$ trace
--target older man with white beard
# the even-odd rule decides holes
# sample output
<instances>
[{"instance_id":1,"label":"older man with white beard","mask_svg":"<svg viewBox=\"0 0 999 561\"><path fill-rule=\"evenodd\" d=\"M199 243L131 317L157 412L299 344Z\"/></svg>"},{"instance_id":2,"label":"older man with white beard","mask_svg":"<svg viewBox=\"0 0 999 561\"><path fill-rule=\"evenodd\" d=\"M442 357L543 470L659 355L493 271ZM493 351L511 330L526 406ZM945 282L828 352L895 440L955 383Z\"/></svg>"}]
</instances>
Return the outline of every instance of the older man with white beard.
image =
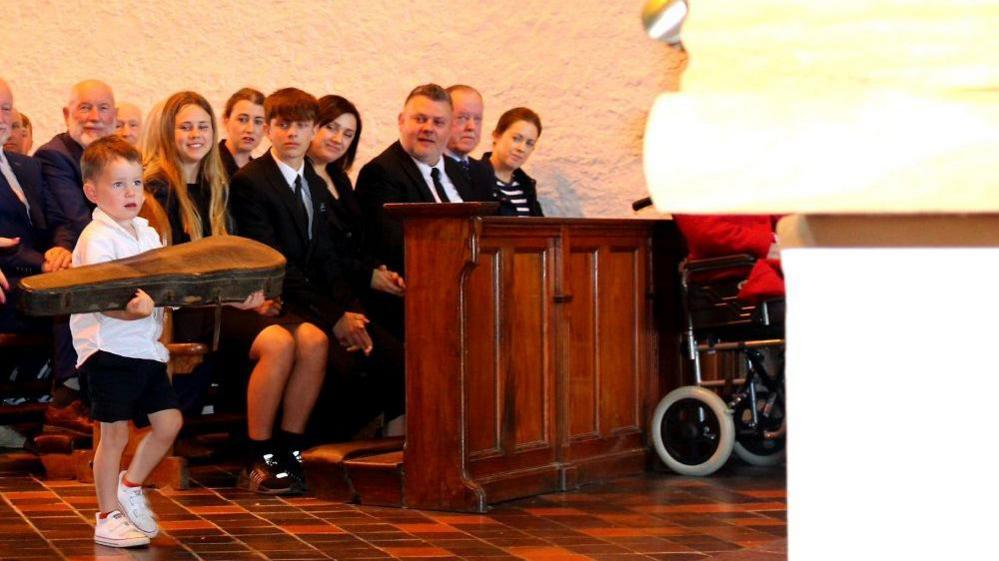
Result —
<instances>
[{"instance_id":1,"label":"older man with white beard","mask_svg":"<svg viewBox=\"0 0 999 561\"><path fill-rule=\"evenodd\" d=\"M59 216L53 220L56 243L65 250L65 259L58 268L70 266L72 250L80 233L90 222L94 206L84 195L80 160L85 148L96 140L114 133L116 125L116 107L111 87L98 80L85 80L72 87L63 114L67 129L37 149L34 156L40 163L47 186L46 202ZM56 318L54 329L55 347L53 405L46 413L46 422L81 432L89 431L90 423L79 400L80 384L75 367L76 357L66 318Z\"/></svg>"},{"instance_id":2,"label":"older man with white beard","mask_svg":"<svg viewBox=\"0 0 999 561\"><path fill-rule=\"evenodd\" d=\"M90 221L93 205L89 203L83 193L80 160L84 149L95 140L115 132L116 114L114 97L111 88L106 84L97 80L86 80L71 87L68 103L63 109L67 130L54 136L50 141L38 148L34 156L40 161L52 201L61 209L72 235L67 249L71 251L79 234Z\"/></svg>"}]
</instances>

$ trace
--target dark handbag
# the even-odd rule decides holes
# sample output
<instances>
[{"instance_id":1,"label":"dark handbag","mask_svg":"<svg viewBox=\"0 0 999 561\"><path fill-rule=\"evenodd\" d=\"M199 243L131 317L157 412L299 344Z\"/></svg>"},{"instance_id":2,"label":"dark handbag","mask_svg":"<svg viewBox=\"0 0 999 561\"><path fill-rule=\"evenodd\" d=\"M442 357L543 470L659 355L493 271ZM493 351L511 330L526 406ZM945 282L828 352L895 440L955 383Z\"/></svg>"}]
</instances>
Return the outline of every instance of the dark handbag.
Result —
<instances>
[{"instance_id":1,"label":"dark handbag","mask_svg":"<svg viewBox=\"0 0 999 561\"><path fill-rule=\"evenodd\" d=\"M22 292L18 304L20 310L27 315L44 316L117 310L123 310L138 288L144 290L158 306L200 306L244 301L253 292L263 290L267 299L281 295L286 260L283 255L265 244L237 236L212 236L196 241L148 251L138 255L105 263L74 268L22 278L19 285Z\"/></svg>"}]
</instances>

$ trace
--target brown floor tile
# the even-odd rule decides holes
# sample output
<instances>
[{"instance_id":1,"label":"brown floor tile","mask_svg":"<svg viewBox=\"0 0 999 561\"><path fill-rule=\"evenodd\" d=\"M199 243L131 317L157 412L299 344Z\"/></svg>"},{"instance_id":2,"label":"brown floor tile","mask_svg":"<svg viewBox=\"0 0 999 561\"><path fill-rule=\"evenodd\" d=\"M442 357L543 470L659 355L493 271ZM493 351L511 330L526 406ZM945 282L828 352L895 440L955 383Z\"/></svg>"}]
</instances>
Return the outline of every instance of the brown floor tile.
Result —
<instances>
[{"instance_id":1,"label":"brown floor tile","mask_svg":"<svg viewBox=\"0 0 999 561\"><path fill-rule=\"evenodd\" d=\"M192 466L192 490L149 490L148 497L161 522L162 532L151 547L125 552L93 544L92 514L96 508L93 487L75 482L45 481L29 473L11 474L0 454L0 561L14 558L6 552L16 546L19 559L88 559L133 561L186 560L399 559L490 561L533 560L667 560L772 561L786 558L786 494L783 469L726 467L710 478L689 478L660 473L621 479L575 492L554 494L501 504L484 514L445 513L340 504L309 497L263 497L233 487L238 466Z\"/></svg>"}]
</instances>

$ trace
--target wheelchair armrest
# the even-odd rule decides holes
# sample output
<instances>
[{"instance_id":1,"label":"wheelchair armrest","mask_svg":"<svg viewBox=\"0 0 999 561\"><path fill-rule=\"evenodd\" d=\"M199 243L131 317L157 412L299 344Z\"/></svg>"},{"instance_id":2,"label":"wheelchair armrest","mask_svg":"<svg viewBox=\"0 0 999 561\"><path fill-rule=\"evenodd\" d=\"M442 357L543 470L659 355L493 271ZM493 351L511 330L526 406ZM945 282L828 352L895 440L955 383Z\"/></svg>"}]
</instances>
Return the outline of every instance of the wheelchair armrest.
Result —
<instances>
[{"instance_id":1,"label":"wheelchair armrest","mask_svg":"<svg viewBox=\"0 0 999 561\"><path fill-rule=\"evenodd\" d=\"M682 272L688 273L695 273L715 270L745 267L752 267L758 259L748 254L735 254L726 256L698 259L694 260L689 258L683 261L680 266Z\"/></svg>"}]
</instances>

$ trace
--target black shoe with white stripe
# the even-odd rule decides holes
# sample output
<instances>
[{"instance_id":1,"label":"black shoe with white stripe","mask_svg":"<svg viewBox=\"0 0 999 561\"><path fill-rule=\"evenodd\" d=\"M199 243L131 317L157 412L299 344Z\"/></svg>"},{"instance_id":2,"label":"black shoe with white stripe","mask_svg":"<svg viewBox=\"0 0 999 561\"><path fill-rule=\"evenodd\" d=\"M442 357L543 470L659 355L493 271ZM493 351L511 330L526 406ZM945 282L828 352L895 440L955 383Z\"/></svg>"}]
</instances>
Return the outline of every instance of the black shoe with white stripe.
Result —
<instances>
[{"instance_id":1,"label":"black shoe with white stripe","mask_svg":"<svg viewBox=\"0 0 999 561\"><path fill-rule=\"evenodd\" d=\"M303 493L307 491L307 487L305 479L304 468L304 461L299 450L290 450L287 452L286 463L287 469L292 479L292 483L293 489L297 492Z\"/></svg>"},{"instance_id":2,"label":"black shoe with white stripe","mask_svg":"<svg viewBox=\"0 0 999 561\"><path fill-rule=\"evenodd\" d=\"M243 470L239 477L238 486L260 494L275 495L289 494L294 492L294 481L288 470L284 467L275 454L268 453L253 458L249 465Z\"/></svg>"}]
</instances>

